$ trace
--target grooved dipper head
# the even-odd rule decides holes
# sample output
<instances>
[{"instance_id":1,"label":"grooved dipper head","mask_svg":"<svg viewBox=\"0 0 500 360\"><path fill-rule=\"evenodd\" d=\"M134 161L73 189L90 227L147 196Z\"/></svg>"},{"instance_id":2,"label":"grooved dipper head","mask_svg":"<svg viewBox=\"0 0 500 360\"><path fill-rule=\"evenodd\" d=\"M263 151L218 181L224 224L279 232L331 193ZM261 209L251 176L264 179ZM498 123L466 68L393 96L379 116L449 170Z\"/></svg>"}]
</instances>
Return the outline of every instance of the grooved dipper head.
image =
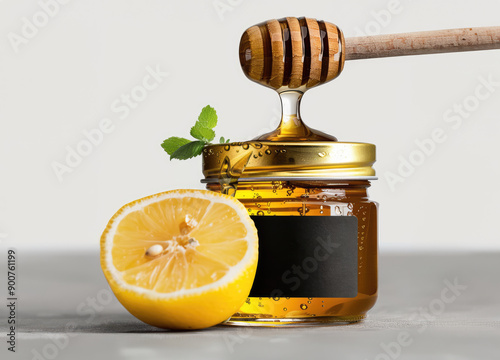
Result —
<instances>
[{"instance_id":1,"label":"grooved dipper head","mask_svg":"<svg viewBox=\"0 0 500 360\"><path fill-rule=\"evenodd\" d=\"M319 84L325 83L337 77L343 69L344 59L344 38L340 29L334 24L309 18L303 18L288 17L277 20L270 20L251 27L244 32L240 41L239 55L242 68L246 76L253 81L272 88L280 92L290 90L304 91Z\"/></svg>"}]
</instances>

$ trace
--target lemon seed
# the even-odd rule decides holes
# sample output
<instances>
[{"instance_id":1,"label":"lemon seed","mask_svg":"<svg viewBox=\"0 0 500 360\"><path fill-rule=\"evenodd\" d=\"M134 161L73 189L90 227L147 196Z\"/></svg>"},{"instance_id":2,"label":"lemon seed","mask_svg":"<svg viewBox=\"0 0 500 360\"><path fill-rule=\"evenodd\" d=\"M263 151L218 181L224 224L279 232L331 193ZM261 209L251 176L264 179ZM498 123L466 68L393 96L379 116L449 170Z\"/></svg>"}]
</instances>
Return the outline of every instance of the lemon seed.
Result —
<instances>
[{"instance_id":1,"label":"lemon seed","mask_svg":"<svg viewBox=\"0 0 500 360\"><path fill-rule=\"evenodd\" d=\"M163 248L161 245L157 244L156 244L147 249L145 255L147 256L154 257L159 255L163 252Z\"/></svg>"},{"instance_id":2,"label":"lemon seed","mask_svg":"<svg viewBox=\"0 0 500 360\"><path fill-rule=\"evenodd\" d=\"M198 224L198 223L190 214L186 214L185 216L185 220L179 225L181 235L186 235L195 228Z\"/></svg>"}]
</instances>

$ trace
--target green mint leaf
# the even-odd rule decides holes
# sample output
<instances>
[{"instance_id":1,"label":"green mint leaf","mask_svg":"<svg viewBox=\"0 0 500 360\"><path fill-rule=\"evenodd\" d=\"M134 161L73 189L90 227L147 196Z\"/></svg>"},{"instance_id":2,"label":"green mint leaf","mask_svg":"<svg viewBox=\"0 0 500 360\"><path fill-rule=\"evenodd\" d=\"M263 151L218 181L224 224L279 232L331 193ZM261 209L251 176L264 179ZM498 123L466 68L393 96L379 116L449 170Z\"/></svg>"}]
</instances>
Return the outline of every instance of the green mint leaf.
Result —
<instances>
[{"instance_id":1,"label":"green mint leaf","mask_svg":"<svg viewBox=\"0 0 500 360\"><path fill-rule=\"evenodd\" d=\"M219 143L222 144L226 143L225 142L225 141L224 137L220 137Z\"/></svg>"},{"instance_id":2,"label":"green mint leaf","mask_svg":"<svg viewBox=\"0 0 500 360\"><path fill-rule=\"evenodd\" d=\"M208 105L207 106L203 108L198 118L196 125L200 125L203 127L213 129L217 124L217 115L215 109Z\"/></svg>"},{"instance_id":3,"label":"green mint leaf","mask_svg":"<svg viewBox=\"0 0 500 360\"><path fill-rule=\"evenodd\" d=\"M191 129L190 134L195 138L202 141L209 142L213 140L215 136L215 134L214 130L201 126L198 121Z\"/></svg>"},{"instance_id":4,"label":"green mint leaf","mask_svg":"<svg viewBox=\"0 0 500 360\"><path fill-rule=\"evenodd\" d=\"M226 143L229 143L230 141L230 139L227 139Z\"/></svg>"},{"instance_id":5,"label":"green mint leaf","mask_svg":"<svg viewBox=\"0 0 500 360\"><path fill-rule=\"evenodd\" d=\"M178 159L183 160L191 158L197 156L201 154L205 145L205 141L192 141L178 148L170 157L171 161L173 159Z\"/></svg>"},{"instance_id":6,"label":"green mint leaf","mask_svg":"<svg viewBox=\"0 0 500 360\"><path fill-rule=\"evenodd\" d=\"M170 155L171 155L179 148L184 145L185 145L191 141L189 140L184 138L176 137L171 137L167 139L161 144L161 145L164 150Z\"/></svg>"}]
</instances>

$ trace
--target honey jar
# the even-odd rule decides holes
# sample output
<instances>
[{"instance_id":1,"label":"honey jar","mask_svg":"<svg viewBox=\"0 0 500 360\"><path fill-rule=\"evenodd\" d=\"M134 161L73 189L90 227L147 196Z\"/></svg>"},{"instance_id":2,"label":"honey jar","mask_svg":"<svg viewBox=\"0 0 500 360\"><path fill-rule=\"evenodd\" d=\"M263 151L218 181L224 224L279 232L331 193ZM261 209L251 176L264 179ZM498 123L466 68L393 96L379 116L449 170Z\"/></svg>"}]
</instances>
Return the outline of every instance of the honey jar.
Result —
<instances>
[{"instance_id":1,"label":"honey jar","mask_svg":"<svg viewBox=\"0 0 500 360\"><path fill-rule=\"evenodd\" d=\"M371 144L338 141L335 137L310 128L305 125L300 115L300 100L307 89L335 78L343 68L342 32L333 25L302 18L286 18L257 25L245 31L240 44L240 61L245 74L252 80L276 90L281 98L282 118L279 127L274 131L249 141L226 144L208 145L203 152L203 181L209 190L220 192L233 196L242 202L255 222L259 238L259 258L256 276L250 295L239 311L225 323L236 325L290 326L296 325L352 323L363 319L377 299L377 203L369 199L368 190L372 180L376 179L373 167L375 160L375 146ZM315 43L323 50L321 61L315 64ZM301 43L295 42L296 31L302 32ZM303 69L298 69L299 54Z\"/></svg>"}]
</instances>

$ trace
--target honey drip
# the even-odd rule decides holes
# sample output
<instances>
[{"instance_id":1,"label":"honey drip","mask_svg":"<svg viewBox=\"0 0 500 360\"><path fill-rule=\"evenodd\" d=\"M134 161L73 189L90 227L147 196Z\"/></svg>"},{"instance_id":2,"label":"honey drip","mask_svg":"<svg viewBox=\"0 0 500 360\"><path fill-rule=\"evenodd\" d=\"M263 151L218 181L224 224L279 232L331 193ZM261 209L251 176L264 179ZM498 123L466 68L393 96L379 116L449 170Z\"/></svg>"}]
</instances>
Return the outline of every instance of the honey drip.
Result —
<instances>
[{"instance_id":1,"label":"honey drip","mask_svg":"<svg viewBox=\"0 0 500 360\"><path fill-rule=\"evenodd\" d=\"M289 141L338 141L335 137L311 128L304 124L300 115L300 102L304 92L288 90L286 91L279 92L281 103L282 116L281 121L277 129L269 133L259 136L253 140L268 141L280 141L284 142Z\"/></svg>"},{"instance_id":2,"label":"honey drip","mask_svg":"<svg viewBox=\"0 0 500 360\"><path fill-rule=\"evenodd\" d=\"M236 193L237 186L238 180L242 174L249 160L252 155L252 151L247 147L246 153L239 159L232 164L230 158L226 155L223 160L221 166L219 176L219 181L221 188L221 193L234 197ZM226 151L230 151L231 145L226 145Z\"/></svg>"}]
</instances>

